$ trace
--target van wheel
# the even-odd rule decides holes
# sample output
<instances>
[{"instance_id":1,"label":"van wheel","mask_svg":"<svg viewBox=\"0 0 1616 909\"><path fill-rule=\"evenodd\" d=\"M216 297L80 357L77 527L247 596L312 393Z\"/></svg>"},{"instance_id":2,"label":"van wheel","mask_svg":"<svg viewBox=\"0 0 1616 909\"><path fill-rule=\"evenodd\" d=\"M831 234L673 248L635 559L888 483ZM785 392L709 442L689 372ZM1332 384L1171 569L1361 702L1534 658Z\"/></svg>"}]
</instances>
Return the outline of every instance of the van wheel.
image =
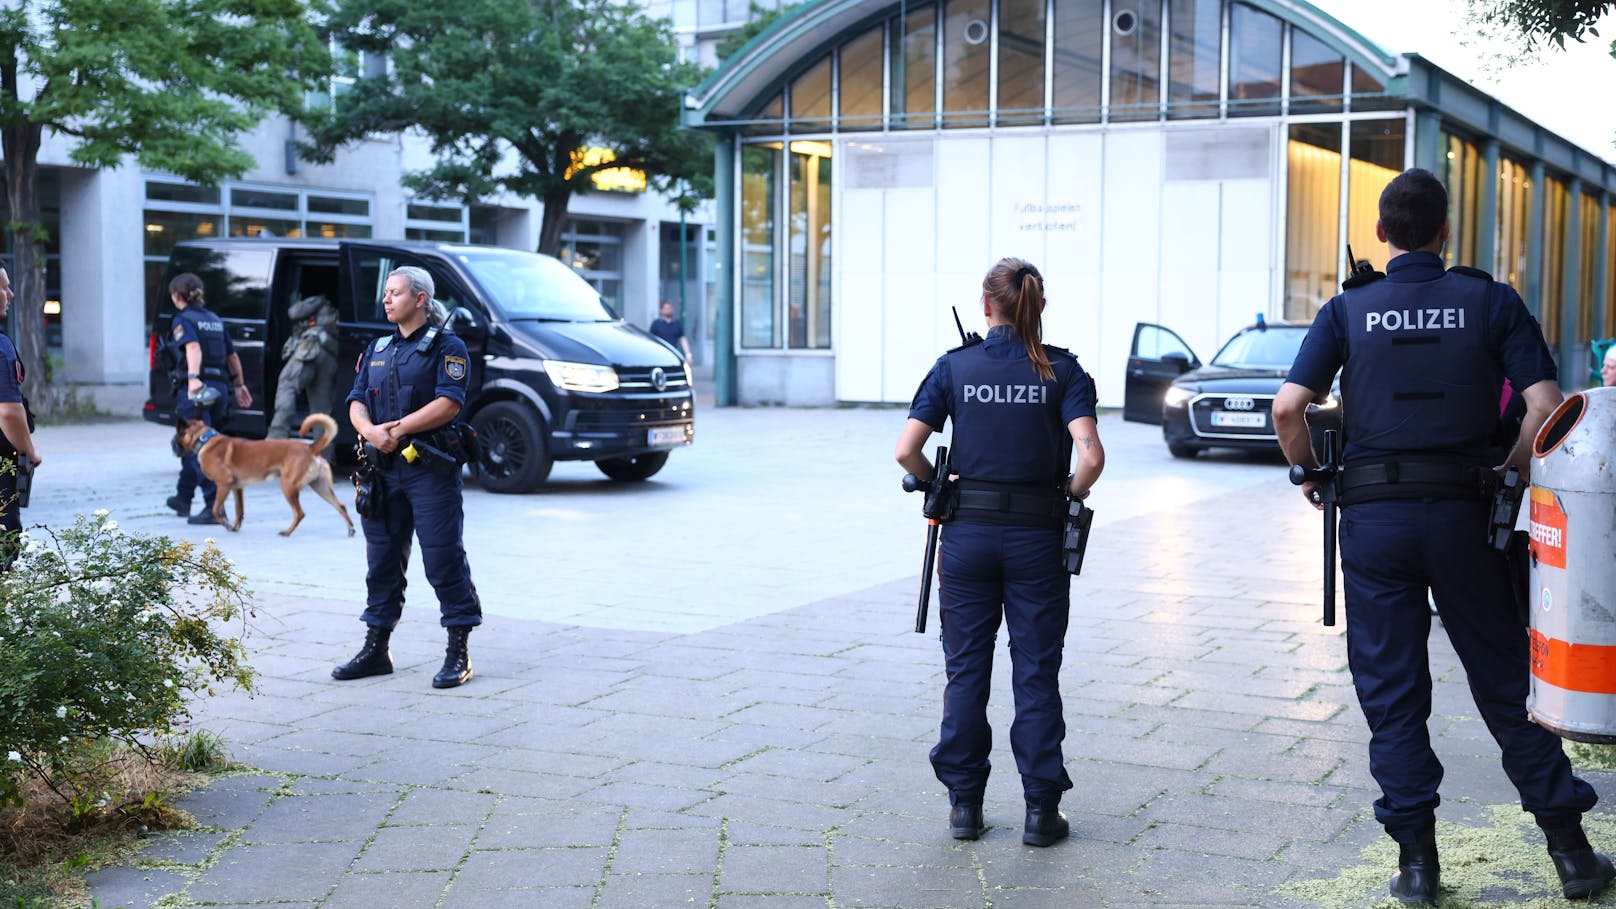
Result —
<instances>
[{"instance_id":1,"label":"van wheel","mask_svg":"<svg viewBox=\"0 0 1616 909\"><path fill-rule=\"evenodd\" d=\"M667 462L670 453L663 451L625 457L603 459L595 461L597 468L608 477L616 481L635 482L643 481L656 474Z\"/></svg>"},{"instance_id":2,"label":"van wheel","mask_svg":"<svg viewBox=\"0 0 1616 909\"><path fill-rule=\"evenodd\" d=\"M481 450L481 481L484 488L496 493L523 493L533 491L547 479L553 463L547 448L542 419L530 407L517 402L497 401L480 410L472 420Z\"/></svg>"},{"instance_id":3,"label":"van wheel","mask_svg":"<svg viewBox=\"0 0 1616 909\"><path fill-rule=\"evenodd\" d=\"M1170 453L1174 458L1185 459L1195 459L1200 451L1197 447L1181 443L1177 443L1169 441L1167 447Z\"/></svg>"}]
</instances>

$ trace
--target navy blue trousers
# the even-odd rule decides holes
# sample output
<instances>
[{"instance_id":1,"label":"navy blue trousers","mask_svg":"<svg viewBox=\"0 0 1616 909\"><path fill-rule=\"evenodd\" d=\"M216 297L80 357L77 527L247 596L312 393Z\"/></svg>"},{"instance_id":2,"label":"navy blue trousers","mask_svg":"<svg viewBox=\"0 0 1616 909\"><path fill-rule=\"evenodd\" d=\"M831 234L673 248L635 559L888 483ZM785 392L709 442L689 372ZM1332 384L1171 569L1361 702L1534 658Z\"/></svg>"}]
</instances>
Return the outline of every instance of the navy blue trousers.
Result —
<instances>
[{"instance_id":1,"label":"navy blue trousers","mask_svg":"<svg viewBox=\"0 0 1616 909\"><path fill-rule=\"evenodd\" d=\"M216 492L216 484L203 473L195 454L188 449L181 457L181 467L176 489L177 498L188 506L199 487L204 510L211 510ZM227 412L229 391L222 383L206 382L221 393L220 398L208 407L199 407L189 399L182 384L176 406L176 416L182 423L191 419L201 419L209 427L217 427L223 422Z\"/></svg>"},{"instance_id":2,"label":"navy blue trousers","mask_svg":"<svg viewBox=\"0 0 1616 909\"><path fill-rule=\"evenodd\" d=\"M986 717L996 636L1002 620L1008 631L1015 709L1010 739L1028 805L1053 808L1072 783L1064 768L1061 746L1065 731L1058 677L1068 622L1070 579L1060 562L1061 542L1059 530L994 525L957 521L944 526L940 550L939 617L947 677L939 742L929 754L937 777L949 790L951 803L981 803L991 768L992 729Z\"/></svg>"},{"instance_id":3,"label":"navy blue trousers","mask_svg":"<svg viewBox=\"0 0 1616 909\"><path fill-rule=\"evenodd\" d=\"M481 605L472 581L462 539L463 523L462 478L457 474L445 478L420 467L399 464L382 471L386 503L381 517L360 519L367 543L367 607L361 617L366 624L390 629L397 625L403 610L412 533L420 541L426 577L438 596L441 624L445 627L480 625Z\"/></svg>"},{"instance_id":4,"label":"navy blue trousers","mask_svg":"<svg viewBox=\"0 0 1616 909\"><path fill-rule=\"evenodd\" d=\"M1431 625L1426 590L1432 590L1445 630L1465 670L1472 695L1485 724L1501 748L1503 769L1520 794L1522 806L1547 828L1577 821L1598 799L1592 787L1574 776L1558 737L1528 720L1525 704L1529 689L1528 634L1511 595L1506 561L1485 542L1489 503L1471 500L1405 500L1358 504L1344 507L1339 529L1346 595L1348 660L1357 694L1370 730L1370 771L1384 794L1375 803L1376 817L1394 838L1433 822L1443 768L1432 749L1427 725L1432 701L1427 643Z\"/></svg>"}]
</instances>

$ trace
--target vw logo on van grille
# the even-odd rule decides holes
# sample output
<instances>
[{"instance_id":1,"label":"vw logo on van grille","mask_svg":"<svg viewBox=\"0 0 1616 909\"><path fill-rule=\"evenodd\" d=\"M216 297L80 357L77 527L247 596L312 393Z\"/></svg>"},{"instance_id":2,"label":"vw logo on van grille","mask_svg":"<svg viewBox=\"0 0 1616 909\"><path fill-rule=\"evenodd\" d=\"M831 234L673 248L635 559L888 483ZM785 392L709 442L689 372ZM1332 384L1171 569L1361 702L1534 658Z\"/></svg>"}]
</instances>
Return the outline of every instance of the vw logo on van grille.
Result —
<instances>
[{"instance_id":1,"label":"vw logo on van grille","mask_svg":"<svg viewBox=\"0 0 1616 909\"><path fill-rule=\"evenodd\" d=\"M1224 410L1239 411L1252 411L1255 406L1255 402L1253 398L1248 396L1229 396L1224 399L1223 406Z\"/></svg>"},{"instance_id":2,"label":"vw logo on van grille","mask_svg":"<svg viewBox=\"0 0 1616 909\"><path fill-rule=\"evenodd\" d=\"M651 369L650 378L651 384L656 391L660 392L665 390L667 385L667 379L664 370L659 367Z\"/></svg>"}]
</instances>

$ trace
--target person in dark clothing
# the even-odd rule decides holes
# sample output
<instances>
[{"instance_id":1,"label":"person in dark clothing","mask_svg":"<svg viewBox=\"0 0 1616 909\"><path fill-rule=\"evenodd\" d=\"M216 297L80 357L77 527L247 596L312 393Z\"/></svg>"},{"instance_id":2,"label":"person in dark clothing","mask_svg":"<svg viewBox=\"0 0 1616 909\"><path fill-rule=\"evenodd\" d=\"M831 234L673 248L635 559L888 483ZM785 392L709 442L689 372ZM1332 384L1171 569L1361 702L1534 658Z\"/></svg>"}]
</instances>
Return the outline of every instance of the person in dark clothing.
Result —
<instances>
[{"instance_id":1,"label":"person in dark clothing","mask_svg":"<svg viewBox=\"0 0 1616 909\"><path fill-rule=\"evenodd\" d=\"M683 352L684 360L689 361L692 357L691 350L682 320L674 316L674 304L668 300L663 300L659 307L659 317L650 324L649 332Z\"/></svg>"},{"instance_id":2,"label":"person in dark clothing","mask_svg":"<svg viewBox=\"0 0 1616 909\"><path fill-rule=\"evenodd\" d=\"M172 345L179 350L178 360L184 371L184 393L176 401L176 420L180 427L192 419L201 419L210 427L222 424L232 397L238 407L248 407L253 399L244 384L242 365L223 321L206 308L203 283L195 273L181 273L171 280L169 287L171 298L177 310L172 325ZM216 485L202 472L194 450L182 453L182 464L175 495L168 498L165 503L180 516L189 516L192 496L200 486L202 494L202 509L187 522L202 525L219 523L211 514Z\"/></svg>"},{"instance_id":3,"label":"person in dark clothing","mask_svg":"<svg viewBox=\"0 0 1616 909\"><path fill-rule=\"evenodd\" d=\"M24 371L20 358L9 336L0 330L0 457L13 463L13 469L0 470L0 531L5 535L0 541L0 572L9 569L17 555L17 546L22 527L17 499L19 472L24 469L20 460L26 458L31 467L37 468L42 461L33 439L34 421L22 391ZM8 271L0 266L0 325L5 320L14 297Z\"/></svg>"},{"instance_id":4,"label":"person in dark clothing","mask_svg":"<svg viewBox=\"0 0 1616 909\"><path fill-rule=\"evenodd\" d=\"M1308 402L1328 391L1338 370L1346 406L1339 534L1346 599L1348 664L1370 732L1369 767L1383 794L1374 804L1375 815L1400 848L1399 871L1390 879L1390 893L1405 904L1436 904L1440 885L1435 819L1443 768L1432 748L1427 726L1432 707L1426 592L1429 587L1486 726L1501 747L1504 770L1545 835L1566 898L1590 897L1616 880L1616 867L1588 843L1580 819L1598 800L1592 787L1574 775L1558 737L1530 720L1525 705L1529 687L1528 635L1511 588L1507 560L1485 540L1498 465L1492 456L1506 377L1527 408L1505 464L1529 475L1532 439L1561 399L1556 367L1537 324L1514 289L1473 268L1444 269L1440 255L1449 234L1447 191L1431 172L1412 168L1391 181L1380 196L1377 235L1390 249L1386 275L1358 282L1321 308L1272 407L1280 442L1291 464L1317 465L1303 415ZM1314 483L1303 490L1319 508Z\"/></svg>"},{"instance_id":5,"label":"person in dark clothing","mask_svg":"<svg viewBox=\"0 0 1616 909\"><path fill-rule=\"evenodd\" d=\"M936 469L922 451L927 439L953 420L951 471L959 476L959 508L943 528L939 562L941 635L948 678L939 741L930 753L934 772L950 793L950 830L956 839L977 839L985 830L983 806L992 736L986 713L996 637L1002 620L1008 630L1016 715L1010 737L1027 804L1022 842L1045 847L1069 835L1069 823L1058 807L1064 791L1073 787L1061 755L1065 729L1058 680L1069 613L1070 577L1062 562L1062 520L1069 497L1084 499L1104 468L1104 453L1096 427L1095 383L1067 350L1042 344L1043 278L1030 263L1009 257L998 262L983 279L981 303L989 336L952 350L938 360L918 390L896 448L897 461L918 479L931 479ZM1074 441L1077 447L1077 467L1069 474Z\"/></svg>"}]
</instances>

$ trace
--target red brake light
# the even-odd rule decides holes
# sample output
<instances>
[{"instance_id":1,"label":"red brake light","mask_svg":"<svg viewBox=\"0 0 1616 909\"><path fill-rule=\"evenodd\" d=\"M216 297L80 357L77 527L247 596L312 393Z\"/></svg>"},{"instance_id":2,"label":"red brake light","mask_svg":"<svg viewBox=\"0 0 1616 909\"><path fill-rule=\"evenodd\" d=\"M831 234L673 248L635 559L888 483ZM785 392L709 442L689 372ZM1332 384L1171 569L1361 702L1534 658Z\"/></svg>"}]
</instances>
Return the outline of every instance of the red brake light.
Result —
<instances>
[{"instance_id":1,"label":"red brake light","mask_svg":"<svg viewBox=\"0 0 1616 909\"><path fill-rule=\"evenodd\" d=\"M149 335L148 350L149 371L155 371L157 367L156 358L158 347L158 341L156 333L154 332Z\"/></svg>"}]
</instances>

